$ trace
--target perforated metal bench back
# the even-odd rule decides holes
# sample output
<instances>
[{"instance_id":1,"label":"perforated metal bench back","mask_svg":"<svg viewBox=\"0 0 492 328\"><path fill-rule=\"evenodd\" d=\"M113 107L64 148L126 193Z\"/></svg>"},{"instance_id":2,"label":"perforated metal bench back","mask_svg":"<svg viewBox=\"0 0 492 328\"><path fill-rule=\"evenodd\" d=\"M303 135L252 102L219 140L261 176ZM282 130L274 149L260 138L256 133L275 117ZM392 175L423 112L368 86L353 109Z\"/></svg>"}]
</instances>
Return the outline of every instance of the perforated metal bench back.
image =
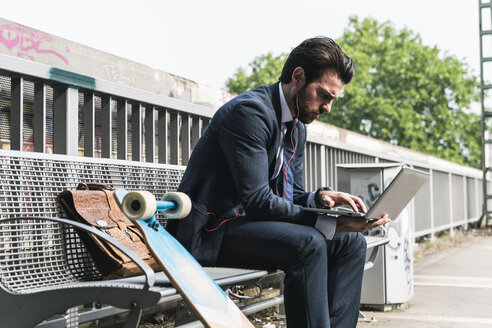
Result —
<instances>
[{"instance_id":1,"label":"perforated metal bench back","mask_svg":"<svg viewBox=\"0 0 492 328\"><path fill-rule=\"evenodd\" d=\"M5 288L16 293L26 292L38 288L70 283L82 280L100 279L100 275L77 235L73 229L56 223L42 222L38 220L21 220L2 222L4 218L33 217L64 217L56 202L57 195L63 190L74 188L81 182L95 182L106 183L112 187L133 190L148 190L160 198L165 192L177 190L185 167L166 165L90 158L92 159L0 150L0 279Z\"/></svg>"}]
</instances>

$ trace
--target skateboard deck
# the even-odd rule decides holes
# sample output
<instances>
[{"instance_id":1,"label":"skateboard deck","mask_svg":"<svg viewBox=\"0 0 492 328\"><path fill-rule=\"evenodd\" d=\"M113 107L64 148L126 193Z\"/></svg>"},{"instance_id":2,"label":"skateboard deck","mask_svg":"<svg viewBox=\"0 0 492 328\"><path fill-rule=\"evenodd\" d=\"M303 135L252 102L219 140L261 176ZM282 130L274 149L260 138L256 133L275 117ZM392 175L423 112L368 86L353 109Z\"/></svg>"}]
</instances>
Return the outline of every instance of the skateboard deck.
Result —
<instances>
[{"instance_id":1,"label":"skateboard deck","mask_svg":"<svg viewBox=\"0 0 492 328\"><path fill-rule=\"evenodd\" d=\"M181 197L185 194L175 193L167 200L156 201L154 196L147 192L129 192L120 188L115 193L120 206L125 214L134 221L135 226L140 230L150 251L173 285L179 292L198 317L205 327L214 328L229 328L234 327L255 328L246 317L203 268L181 244L160 225L155 216L156 210L169 210L171 218L177 218L186 216L191 208L191 202L187 199L188 204L183 205ZM142 219L136 219L139 214ZM162 199L166 198L167 193Z\"/></svg>"}]
</instances>

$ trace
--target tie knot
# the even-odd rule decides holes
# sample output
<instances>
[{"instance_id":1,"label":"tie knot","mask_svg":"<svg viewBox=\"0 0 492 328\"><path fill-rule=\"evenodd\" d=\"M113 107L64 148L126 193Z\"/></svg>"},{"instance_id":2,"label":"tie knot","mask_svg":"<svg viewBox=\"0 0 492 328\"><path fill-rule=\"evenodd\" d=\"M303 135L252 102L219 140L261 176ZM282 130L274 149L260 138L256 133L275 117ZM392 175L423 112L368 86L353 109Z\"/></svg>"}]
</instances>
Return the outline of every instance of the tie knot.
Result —
<instances>
[{"instance_id":1,"label":"tie knot","mask_svg":"<svg viewBox=\"0 0 492 328\"><path fill-rule=\"evenodd\" d=\"M287 130L288 132L292 131L293 128L295 124L296 120L294 118L294 120L286 122L285 125L286 123Z\"/></svg>"}]
</instances>

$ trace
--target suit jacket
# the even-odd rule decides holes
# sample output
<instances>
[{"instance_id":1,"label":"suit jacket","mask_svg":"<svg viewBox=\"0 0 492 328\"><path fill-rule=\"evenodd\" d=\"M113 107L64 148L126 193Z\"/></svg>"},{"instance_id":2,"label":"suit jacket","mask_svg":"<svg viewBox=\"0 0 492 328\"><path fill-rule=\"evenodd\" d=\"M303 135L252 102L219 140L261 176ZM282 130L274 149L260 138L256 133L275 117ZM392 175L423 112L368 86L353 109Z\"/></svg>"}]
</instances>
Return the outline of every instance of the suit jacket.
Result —
<instances>
[{"instance_id":1,"label":"suit jacket","mask_svg":"<svg viewBox=\"0 0 492 328\"><path fill-rule=\"evenodd\" d=\"M317 214L303 210L301 206L306 206L308 194L304 191L303 178L303 157L306 140L306 132L301 135L295 157L291 163L295 169L294 204L281 198L282 192L277 190L279 184L276 179L270 180L275 166L277 152L281 141L281 113L279 85L276 83L268 87L264 86L246 92L236 97L221 107L216 113L204 133L195 146L178 190L189 195L193 203L192 210L187 218L168 222L167 228L191 253L202 265L214 265L219 252L224 231L225 224L220 225L222 221L235 217L238 206L243 205L235 220L276 220L314 226ZM301 132L304 125L299 122ZM207 233L206 228L213 231ZM277 179L282 179L281 173Z\"/></svg>"}]
</instances>

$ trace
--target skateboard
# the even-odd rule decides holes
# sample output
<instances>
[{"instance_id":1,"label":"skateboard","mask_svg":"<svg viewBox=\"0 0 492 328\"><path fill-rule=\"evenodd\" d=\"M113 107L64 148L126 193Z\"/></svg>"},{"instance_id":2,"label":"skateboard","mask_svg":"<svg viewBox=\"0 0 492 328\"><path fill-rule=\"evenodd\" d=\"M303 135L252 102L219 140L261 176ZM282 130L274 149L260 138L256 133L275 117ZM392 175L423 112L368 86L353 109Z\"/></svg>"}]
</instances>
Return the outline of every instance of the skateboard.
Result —
<instances>
[{"instance_id":1,"label":"skateboard","mask_svg":"<svg viewBox=\"0 0 492 328\"><path fill-rule=\"evenodd\" d=\"M119 189L115 191L117 201L122 210L142 233L148 248L173 285L183 297L205 327L210 328L229 328L234 327L255 328L246 317L203 268L181 244L161 226L155 216L156 211L161 211L169 219L179 219L188 215L191 209L191 202L186 194L174 192L165 194L161 200L157 201L154 195L146 191L130 191Z\"/></svg>"}]
</instances>

